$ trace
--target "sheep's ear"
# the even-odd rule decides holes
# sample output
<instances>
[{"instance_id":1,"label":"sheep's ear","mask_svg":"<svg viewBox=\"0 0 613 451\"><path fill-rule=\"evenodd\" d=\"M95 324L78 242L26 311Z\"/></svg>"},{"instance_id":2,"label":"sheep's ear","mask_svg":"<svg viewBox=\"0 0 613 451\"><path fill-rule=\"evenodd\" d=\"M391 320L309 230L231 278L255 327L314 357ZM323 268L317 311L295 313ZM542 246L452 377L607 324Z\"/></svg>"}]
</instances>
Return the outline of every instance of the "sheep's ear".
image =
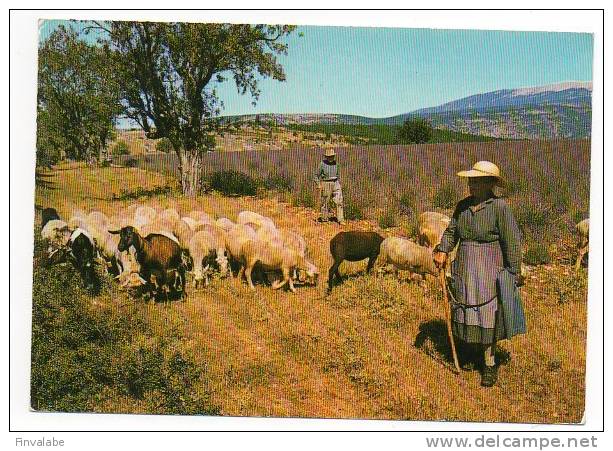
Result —
<instances>
[{"instance_id":1,"label":"sheep's ear","mask_svg":"<svg viewBox=\"0 0 613 451\"><path fill-rule=\"evenodd\" d=\"M109 230L107 231L111 234L120 234L121 232L121 230Z\"/></svg>"}]
</instances>

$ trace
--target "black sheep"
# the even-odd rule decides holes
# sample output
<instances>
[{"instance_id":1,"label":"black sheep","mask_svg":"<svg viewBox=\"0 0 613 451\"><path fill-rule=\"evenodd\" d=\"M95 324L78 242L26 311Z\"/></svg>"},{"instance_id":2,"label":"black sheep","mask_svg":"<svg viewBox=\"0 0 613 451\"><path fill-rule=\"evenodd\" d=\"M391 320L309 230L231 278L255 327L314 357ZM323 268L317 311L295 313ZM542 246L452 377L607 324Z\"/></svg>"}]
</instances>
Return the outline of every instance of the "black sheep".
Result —
<instances>
[{"instance_id":1,"label":"black sheep","mask_svg":"<svg viewBox=\"0 0 613 451\"><path fill-rule=\"evenodd\" d=\"M334 236L330 242L330 249L334 262L329 271L328 284L328 292L332 289L335 276L340 282L341 278L338 269L343 260L354 261L359 261L368 258L367 272L371 271L379 254L381 244L384 238L376 232L352 231L341 232Z\"/></svg>"},{"instance_id":2,"label":"black sheep","mask_svg":"<svg viewBox=\"0 0 613 451\"><path fill-rule=\"evenodd\" d=\"M60 216L54 208L49 207L42 210L42 215L41 229L44 228L47 223L51 220L60 220Z\"/></svg>"},{"instance_id":3,"label":"black sheep","mask_svg":"<svg viewBox=\"0 0 613 451\"><path fill-rule=\"evenodd\" d=\"M80 229L76 229L71 236L65 246L52 253L49 258L48 264L50 265L70 261L79 272L85 287L91 293L95 293L99 288L99 282L94 267L95 263L94 261L96 253L93 241L86 232Z\"/></svg>"}]
</instances>

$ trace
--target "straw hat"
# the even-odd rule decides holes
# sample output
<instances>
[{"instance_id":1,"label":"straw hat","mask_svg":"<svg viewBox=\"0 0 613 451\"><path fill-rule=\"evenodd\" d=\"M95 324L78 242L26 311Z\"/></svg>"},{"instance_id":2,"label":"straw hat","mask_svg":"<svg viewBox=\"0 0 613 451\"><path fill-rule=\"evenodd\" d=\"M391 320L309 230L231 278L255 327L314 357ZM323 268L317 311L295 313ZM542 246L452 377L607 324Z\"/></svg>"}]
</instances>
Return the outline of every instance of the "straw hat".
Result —
<instances>
[{"instance_id":1,"label":"straw hat","mask_svg":"<svg viewBox=\"0 0 613 451\"><path fill-rule=\"evenodd\" d=\"M461 171L457 173L458 176L471 178L476 177L493 177L497 179L497 184L502 186L505 182L504 178L500 175L500 171L497 165L491 162L487 161L479 161L473 165L472 170Z\"/></svg>"},{"instance_id":2,"label":"straw hat","mask_svg":"<svg viewBox=\"0 0 613 451\"><path fill-rule=\"evenodd\" d=\"M328 157L335 156L336 154L334 149L332 148L326 148L324 151L324 156Z\"/></svg>"}]
</instances>

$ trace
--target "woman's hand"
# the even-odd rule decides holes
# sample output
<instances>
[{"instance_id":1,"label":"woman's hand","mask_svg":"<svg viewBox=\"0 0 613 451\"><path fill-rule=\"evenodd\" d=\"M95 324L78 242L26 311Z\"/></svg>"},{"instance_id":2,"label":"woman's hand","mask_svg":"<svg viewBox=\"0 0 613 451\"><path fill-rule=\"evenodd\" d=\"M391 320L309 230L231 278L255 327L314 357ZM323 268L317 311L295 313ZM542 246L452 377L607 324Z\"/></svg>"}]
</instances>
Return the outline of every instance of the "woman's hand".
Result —
<instances>
[{"instance_id":1,"label":"woman's hand","mask_svg":"<svg viewBox=\"0 0 613 451\"><path fill-rule=\"evenodd\" d=\"M435 266L439 269L443 268L447 260L447 253L438 251L434 253L433 258Z\"/></svg>"}]
</instances>

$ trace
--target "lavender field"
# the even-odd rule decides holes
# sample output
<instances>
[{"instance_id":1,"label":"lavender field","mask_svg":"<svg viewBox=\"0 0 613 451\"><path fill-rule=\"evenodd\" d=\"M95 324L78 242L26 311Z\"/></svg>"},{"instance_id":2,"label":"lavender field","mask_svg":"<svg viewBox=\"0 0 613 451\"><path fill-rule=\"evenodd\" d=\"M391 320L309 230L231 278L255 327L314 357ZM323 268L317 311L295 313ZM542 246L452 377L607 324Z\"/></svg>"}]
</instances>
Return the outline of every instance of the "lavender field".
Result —
<instances>
[{"instance_id":1,"label":"lavender field","mask_svg":"<svg viewBox=\"0 0 613 451\"><path fill-rule=\"evenodd\" d=\"M466 183L455 175L457 171L469 167L478 160L488 160L497 163L508 181L507 188L498 193L507 197L525 234L528 243L538 240L538 245L547 247L550 252L557 254L558 248L572 246L572 230L576 222L588 216L590 140L580 140L483 142L479 143L452 143L400 146L357 146L337 150L348 217L358 219L376 219L382 228L399 226L408 228L407 234L411 235L415 217L422 211L432 210L451 213L455 202L467 194ZM216 171L240 171L262 182L280 180L287 192L282 193L283 199L296 205L317 208L316 187L313 181L314 172L321 157L320 152L311 148L300 148L292 150L281 150L207 153L204 157L204 182ZM155 154L136 157L118 157L115 163L122 164L129 158L135 159L138 167L168 174L177 174L177 157L173 154Z\"/></svg>"}]
</instances>

